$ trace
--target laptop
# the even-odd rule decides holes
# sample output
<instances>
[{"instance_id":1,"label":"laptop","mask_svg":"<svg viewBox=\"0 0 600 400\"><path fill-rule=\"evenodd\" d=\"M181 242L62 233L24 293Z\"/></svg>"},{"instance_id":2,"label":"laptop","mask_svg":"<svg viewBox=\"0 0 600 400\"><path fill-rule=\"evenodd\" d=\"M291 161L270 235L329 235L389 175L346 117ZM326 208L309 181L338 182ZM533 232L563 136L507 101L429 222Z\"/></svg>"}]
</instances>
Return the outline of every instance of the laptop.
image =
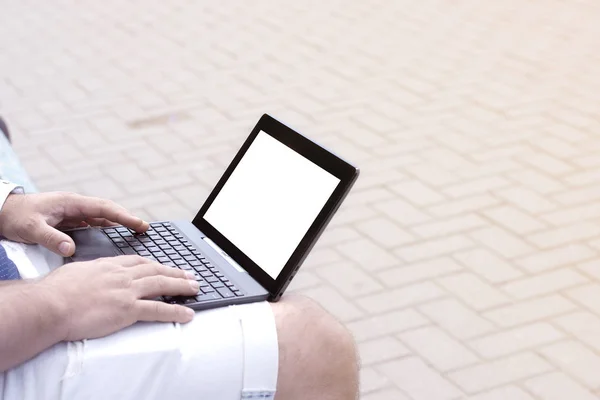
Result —
<instances>
[{"instance_id":1,"label":"laptop","mask_svg":"<svg viewBox=\"0 0 600 400\"><path fill-rule=\"evenodd\" d=\"M76 245L76 253L65 262L74 262L125 254L136 254L158 261L162 264L192 272L200 284L200 292L194 297L163 297L156 299L173 304L182 304L198 310L266 300L278 301L323 231L341 204L359 175L359 169L266 114L260 119L192 221L164 221L152 222L148 231L142 235L122 226L101 228L81 228L68 231Z\"/></svg>"}]
</instances>

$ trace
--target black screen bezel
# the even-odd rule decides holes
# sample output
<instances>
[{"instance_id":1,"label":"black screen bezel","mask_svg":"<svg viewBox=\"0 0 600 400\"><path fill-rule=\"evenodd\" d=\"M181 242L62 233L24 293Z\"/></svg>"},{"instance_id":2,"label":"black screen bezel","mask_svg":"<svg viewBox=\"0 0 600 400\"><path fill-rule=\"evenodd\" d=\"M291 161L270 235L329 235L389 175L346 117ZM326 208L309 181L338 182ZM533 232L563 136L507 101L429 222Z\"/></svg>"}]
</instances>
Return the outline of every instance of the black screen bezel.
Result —
<instances>
[{"instance_id":1,"label":"black screen bezel","mask_svg":"<svg viewBox=\"0 0 600 400\"><path fill-rule=\"evenodd\" d=\"M268 115L264 113L218 182L193 220L193 224L241 266L260 284L268 291L273 298L278 298L320 235L325 226L337 209L357 177L359 172L357 168ZM274 279L247 256L208 222L204 218L205 214L260 131L269 135L338 178L340 182L308 230L276 279Z\"/></svg>"}]
</instances>

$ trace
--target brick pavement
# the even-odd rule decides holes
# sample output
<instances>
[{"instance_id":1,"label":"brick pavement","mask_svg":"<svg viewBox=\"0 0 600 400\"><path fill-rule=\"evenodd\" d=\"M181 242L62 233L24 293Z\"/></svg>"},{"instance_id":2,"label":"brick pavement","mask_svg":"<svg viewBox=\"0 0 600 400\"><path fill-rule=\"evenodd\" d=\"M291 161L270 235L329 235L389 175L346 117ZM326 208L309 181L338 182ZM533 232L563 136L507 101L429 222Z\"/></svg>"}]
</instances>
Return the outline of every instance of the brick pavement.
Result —
<instances>
[{"instance_id":1,"label":"brick pavement","mask_svg":"<svg viewBox=\"0 0 600 400\"><path fill-rule=\"evenodd\" d=\"M592 0L479 2L475 0L246 2L138 1L70 1L8 0L3 3L0 36L0 111L14 127L15 146L41 190L70 190L113 198L148 218L191 217L261 113L269 112L331 147L362 167L362 178L292 286L294 290L316 298L355 333L363 360L362 391L364 400L600 399L600 133L600 24L600 6Z\"/></svg>"}]
</instances>

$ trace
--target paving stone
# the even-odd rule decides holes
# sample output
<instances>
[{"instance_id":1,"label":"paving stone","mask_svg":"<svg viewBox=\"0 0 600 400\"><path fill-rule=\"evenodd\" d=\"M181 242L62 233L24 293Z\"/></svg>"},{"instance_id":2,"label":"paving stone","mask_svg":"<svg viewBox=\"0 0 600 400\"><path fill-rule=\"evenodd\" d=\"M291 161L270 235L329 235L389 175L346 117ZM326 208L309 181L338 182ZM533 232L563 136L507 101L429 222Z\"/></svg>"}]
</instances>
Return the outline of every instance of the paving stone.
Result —
<instances>
[{"instance_id":1,"label":"paving stone","mask_svg":"<svg viewBox=\"0 0 600 400\"><path fill-rule=\"evenodd\" d=\"M425 399L453 399L460 396L461 392L453 384L449 382L436 371L428 366L421 360L417 358L409 358L401 360L395 361L384 364L378 368L412 398L416 400Z\"/></svg>"},{"instance_id":2,"label":"paving stone","mask_svg":"<svg viewBox=\"0 0 600 400\"><path fill-rule=\"evenodd\" d=\"M484 245L491 250L504 257L511 258L531 254L534 250L534 248L520 238L498 227L489 227L474 231L469 234L470 237Z\"/></svg>"},{"instance_id":3,"label":"paving stone","mask_svg":"<svg viewBox=\"0 0 600 400\"><path fill-rule=\"evenodd\" d=\"M438 239L434 239L423 242L417 244L404 246L395 252L399 257L409 262L419 261L425 259L441 256L460 250L473 247L474 243L469 239L462 235L454 235Z\"/></svg>"},{"instance_id":4,"label":"paving stone","mask_svg":"<svg viewBox=\"0 0 600 400\"><path fill-rule=\"evenodd\" d=\"M520 354L479 365L467 368L448 374L449 378L465 391L469 393L480 391L522 379L552 370L552 366L537 355L529 353Z\"/></svg>"},{"instance_id":5,"label":"paving stone","mask_svg":"<svg viewBox=\"0 0 600 400\"><path fill-rule=\"evenodd\" d=\"M381 394L383 389L386 387L390 387L392 384L388 378L375 370L373 367L366 367L362 366L360 372L360 388L362 396L361 398L365 398L369 393L373 392L377 392L377 395ZM390 391L395 391L395 389L391 389Z\"/></svg>"},{"instance_id":6,"label":"paving stone","mask_svg":"<svg viewBox=\"0 0 600 400\"><path fill-rule=\"evenodd\" d=\"M382 338L363 342L359 344L358 348L361 359L361 365L366 366L387 361L411 354L409 349L404 346L400 341L390 337L384 337Z\"/></svg>"},{"instance_id":7,"label":"paving stone","mask_svg":"<svg viewBox=\"0 0 600 400\"><path fill-rule=\"evenodd\" d=\"M396 311L369 317L358 321L348 323L348 327L354 334L356 340L361 341L401 332L408 329L426 325L430 322L424 316L412 309Z\"/></svg>"},{"instance_id":8,"label":"paving stone","mask_svg":"<svg viewBox=\"0 0 600 400\"><path fill-rule=\"evenodd\" d=\"M494 331L494 326L471 309L454 299L447 299L429 303L418 308L429 318L436 322L440 326L459 339L465 339L481 335L489 332Z\"/></svg>"},{"instance_id":9,"label":"paving stone","mask_svg":"<svg viewBox=\"0 0 600 400\"><path fill-rule=\"evenodd\" d=\"M539 351L542 355L559 367L565 372L585 384L589 389L596 390L600 388L600 378L596 372L600 366L600 357L587 347L576 341L564 341L544 347Z\"/></svg>"},{"instance_id":10,"label":"paving stone","mask_svg":"<svg viewBox=\"0 0 600 400\"><path fill-rule=\"evenodd\" d=\"M503 400L507 399L516 400L535 400L532 396L523 390L517 387L513 386L504 386L499 388L488 391L483 393L468 397L469 400Z\"/></svg>"},{"instance_id":11,"label":"paving stone","mask_svg":"<svg viewBox=\"0 0 600 400\"><path fill-rule=\"evenodd\" d=\"M440 371L447 371L467 366L476 363L479 359L475 354L458 341L448 335L441 329L434 327L424 327L402 333L398 336L402 341L435 368Z\"/></svg>"},{"instance_id":12,"label":"paving stone","mask_svg":"<svg viewBox=\"0 0 600 400\"><path fill-rule=\"evenodd\" d=\"M535 276L514 281L503 286L502 289L514 297L522 299L544 294L549 294L567 288L589 282L587 278L576 272L570 269L563 269L541 274Z\"/></svg>"},{"instance_id":13,"label":"paving stone","mask_svg":"<svg viewBox=\"0 0 600 400\"><path fill-rule=\"evenodd\" d=\"M530 272L534 273L538 273L561 266L567 266L594 257L595 253L586 246L581 244L571 244L569 245L560 247L552 250L540 251L532 255L521 258L516 261L517 265Z\"/></svg>"},{"instance_id":14,"label":"paving stone","mask_svg":"<svg viewBox=\"0 0 600 400\"><path fill-rule=\"evenodd\" d=\"M555 372L531 379L525 382L525 386L533 393L540 398L544 400L557 400L567 398L571 398L585 400L593 400L598 398L575 381L564 374L559 372Z\"/></svg>"},{"instance_id":15,"label":"paving stone","mask_svg":"<svg viewBox=\"0 0 600 400\"><path fill-rule=\"evenodd\" d=\"M540 320L559 314L576 309L576 305L568 300L564 297L557 295L552 295L544 297L538 298L532 300L524 301L507 306L494 309L483 314L486 318L503 327L510 327L529 322Z\"/></svg>"},{"instance_id":16,"label":"paving stone","mask_svg":"<svg viewBox=\"0 0 600 400\"><path fill-rule=\"evenodd\" d=\"M500 291L489 285L471 273L462 273L438 279L439 284L445 288L455 296L461 299L470 307L476 310L483 310L488 308L505 304L509 302L509 298Z\"/></svg>"},{"instance_id":17,"label":"paving stone","mask_svg":"<svg viewBox=\"0 0 600 400\"><path fill-rule=\"evenodd\" d=\"M491 252L481 248L470 250L454 254L454 258L458 260L470 270L491 283L499 283L521 277L524 274L519 269L514 267L511 263L505 261Z\"/></svg>"},{"instance_id":18,"label":"paving stone","mask_svg":"<svg viewBox=\"0 0 600 400\"><path fill-rule=\"evenodd\" d=\"M546 323L535 323L530 325L503 331L474 340L470 341L469 345L482 356L488 358L494 358L511 354L520 351L526 350L559 340L563 335L559 330Z\"/></svg>"},{"instance_id":19,"label":"paving stone","mask_svg":"<svg viewBox=\"0 0 600 400\"><path fill-rule=\"evenodd\" d=\"M367 311L372 313L376 313L388 311L418 304L425 301L444 296L444 292L434 284L429 282L415 284L398 289L390 290L377 294L362 297L357 300L357 304Z\"/></svg>"},{"instance_id":20,"label":"paving stone","mask_svg":"<svg viewBox=\"0 0 600 400\"><path fill-rule=\"evenodd\" d=\"M378 274L380 280L390 287L398 286L453 273L462 269L461 266L450 258L438 258L440 259L429 260L424 262L414 263L401 267L391 268Z\"/></svg>"}]
</instances>

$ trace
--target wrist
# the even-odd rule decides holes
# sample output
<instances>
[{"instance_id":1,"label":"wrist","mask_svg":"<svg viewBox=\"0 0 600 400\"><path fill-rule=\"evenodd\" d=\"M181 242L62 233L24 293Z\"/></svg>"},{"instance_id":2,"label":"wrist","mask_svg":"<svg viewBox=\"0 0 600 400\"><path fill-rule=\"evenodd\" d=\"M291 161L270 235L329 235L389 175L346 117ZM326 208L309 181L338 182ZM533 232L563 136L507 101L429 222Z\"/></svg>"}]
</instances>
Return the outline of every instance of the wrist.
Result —
<instances>
[{"instance_id":1,"label":"wrist","mask_svg":"<svg viewBox=\"0 0 600 400\"><path fill-rule=\"evenodd\" d=\"M22 194L15 193L13 194L9 194L4 201L0 206L0 236L3 237L8 238L6 233L7 229L10 224L8 222L12 213L12 209L13 211L17 202L18 203Z\"/></svg>"},{"instance_id":2,"label":"wrist","mask_svg":"<svg viewBox=\"0 0 600 400\"><path fill-rule=\"evenodd\" d=\"M36 292L41 299L41 304L44 304L42 318L44 318L43 325L47 327L49 333L54 339L55 343L65 341L68 336L69 324L69 310L66 302L59 288L49 284L43 279L32 284L36 287Z\"/></svg>"}]
</instances>

